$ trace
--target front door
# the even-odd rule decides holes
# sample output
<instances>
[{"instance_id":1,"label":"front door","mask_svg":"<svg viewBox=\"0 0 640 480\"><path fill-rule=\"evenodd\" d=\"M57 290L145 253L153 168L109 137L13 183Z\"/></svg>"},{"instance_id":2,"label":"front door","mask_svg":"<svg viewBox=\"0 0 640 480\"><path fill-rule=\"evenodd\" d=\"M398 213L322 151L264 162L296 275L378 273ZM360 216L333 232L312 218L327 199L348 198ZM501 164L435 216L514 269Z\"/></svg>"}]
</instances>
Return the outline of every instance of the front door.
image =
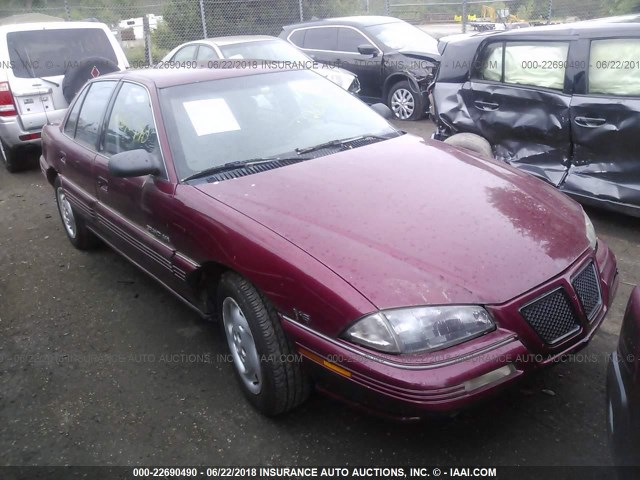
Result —
<instances>
[{"instance_id":1,"label":"front door","mask_svg":"<svg viewBox=\"0 0 640 480\"><path fill-rule=\"evenodd\" d=\"M109 158L114 154L137 149L145 149L163 165L148 92L144 86L123 81L105 123L105 128L100 148L94 164L95 189L98 200L97 219L107 241L144 269L169 286L180 291L181 283L173 274L172 259L174 252L172 240L169 234L169 226L163 223L163 213L170 210L175 186L167 179L166 173L127 178L119 178L111 175L108 168Z\"/></svg>"}]
</instances>

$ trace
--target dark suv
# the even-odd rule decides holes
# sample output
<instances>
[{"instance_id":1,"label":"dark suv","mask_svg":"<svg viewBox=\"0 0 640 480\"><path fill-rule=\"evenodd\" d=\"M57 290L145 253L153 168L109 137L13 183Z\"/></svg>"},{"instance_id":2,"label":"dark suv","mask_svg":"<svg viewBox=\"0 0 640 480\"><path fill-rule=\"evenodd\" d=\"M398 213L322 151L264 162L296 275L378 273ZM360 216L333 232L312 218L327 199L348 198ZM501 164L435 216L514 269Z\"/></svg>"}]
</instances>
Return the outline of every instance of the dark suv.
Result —
<instances>
[{"instance_id":1,"label":"dark suv","mask_svg":"<svg viewBox=\"0 0 640 480\"><path fill-rule=\"evenodd\" d=\"M436 40L420 29L396 18L380 16L362 16L336 18L285 26L280 36L302 50L315 60L321 63L339 66L356 74L361 84L360 98L369 103L385 102L398 118L404 120L419 120L429 110L427 88L433 80L439 57Z\"/></svg>"},{"instance_id":2,"label":"dark suv","mask_svg":"<svg viewBox=\"0 0 640 480\"><path fill-rule=\"evenodd\" d=\"M592 203L640 217L640 42L640 23L617 23L592 21L573 24L522 29L498 33L483 33L442 41L439 46L442 58L432 95L437 130L434 137L502 160L538 176L584 203Z\"/></svg>"}]
</instances>

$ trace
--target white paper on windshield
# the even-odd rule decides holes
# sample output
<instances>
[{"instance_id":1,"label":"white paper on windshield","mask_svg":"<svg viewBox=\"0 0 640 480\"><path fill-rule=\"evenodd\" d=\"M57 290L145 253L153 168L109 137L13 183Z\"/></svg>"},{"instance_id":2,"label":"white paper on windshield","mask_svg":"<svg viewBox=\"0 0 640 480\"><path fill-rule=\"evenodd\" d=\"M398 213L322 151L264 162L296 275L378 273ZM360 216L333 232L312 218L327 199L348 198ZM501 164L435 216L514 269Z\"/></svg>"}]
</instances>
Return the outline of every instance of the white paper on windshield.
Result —
<instances>
[{"instance_id":1,"label":"white paper on windshield","mask_svg":"<svg viewBox=\"0 0 640 480\"><path fill-rule=\"evenodd\" d=\"M216 99L207 99L194 101L184 102L183 105L198 136L241 130L240 127L233 113L224 99L218 98Z\"/></svg>"}]
</instances>

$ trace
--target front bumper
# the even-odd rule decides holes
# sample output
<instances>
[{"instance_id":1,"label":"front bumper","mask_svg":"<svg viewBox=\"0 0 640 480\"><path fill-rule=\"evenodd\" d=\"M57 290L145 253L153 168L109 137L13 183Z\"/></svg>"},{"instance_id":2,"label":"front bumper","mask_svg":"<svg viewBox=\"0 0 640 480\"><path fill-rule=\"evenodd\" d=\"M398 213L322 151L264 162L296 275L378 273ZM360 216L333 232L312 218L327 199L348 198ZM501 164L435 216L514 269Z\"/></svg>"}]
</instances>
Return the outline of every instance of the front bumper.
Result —
<instances>
[{"instance_id":1,"label":"front bumper","mask_svg":"<svg viewBox=\"0 0 640 480\"><path fill-rule=\"evenodd\" d=\"M587 253L561 275L517 299L490 308L499 326L496 330L476 339L438 352L398 356L381 354L367 350L343 340L323 335L292 319L282 316L283 327L295 344L318 388L348 402L383 415L404 419L417 418L460 410L489 397L532 371L559 361L565 356L584 348L595 334L604 319L617 287L617 274L615 258L607 246L601 241L597 254ZM541 289L549 289L570 277L588 261L595 261L600 277L603 304L597 315L574 335L550 347L539 346L544 342L527 330L531 329L519 315L517 308L526 302ZM512 327L517 323L522 324L517 328Z\"/></svg>"}]
</instances>

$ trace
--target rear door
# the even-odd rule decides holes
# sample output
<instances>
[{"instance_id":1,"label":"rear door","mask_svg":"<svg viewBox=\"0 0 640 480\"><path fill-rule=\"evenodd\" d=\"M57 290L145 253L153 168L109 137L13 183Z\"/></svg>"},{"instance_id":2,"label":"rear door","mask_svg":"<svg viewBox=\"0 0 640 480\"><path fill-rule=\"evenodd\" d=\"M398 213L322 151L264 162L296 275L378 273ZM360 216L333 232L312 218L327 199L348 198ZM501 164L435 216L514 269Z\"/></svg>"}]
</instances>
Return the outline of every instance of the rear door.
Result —
<instances>
[{"instance_id":1,"label":"rear door","mask_svg":"<svg viewBox=\"0 0 640 480\"><path fill-rule=\"evenodd\" d=\"M338 26L327 26L325 27L310 27L305 29L304 42L301 48L312 58L321 63L340 66L339 63L341 56L337 53L338 37Z\"/></svg>"},{"instance_id":2,"label":"rear door","mask_svg":"<svg viewBox=\"0 0 640 480\"><path fill-rule=\"evenodd\" d=\"M611 38L611 34L608 38L604 37L580 40L588 67L586 80L574 95L571 104L571 115L573 150L573 157L570 170L562 189L572 194L625 204L640 206L640 36Z\"/></svg>"},{"instance_id":3,"label":"rear door","mask_svg":"<svg viewBox=\"0 0 640 480\"><path fill-rule=\"evenodd\" d=\"M118 58L106 31L101 28L48 28L7 32L8 57L13 67L8 70L9 84L14 97L20 121L25 130L39 130L47 123L61 120L65 113L68 104L63 95L62 84L66 71L79 61L89 57L100 57L108 59L117 65L122 63Z\"/></svg>"},{"instance_id":4,"label":"rear door","mask_svg":"<svg viewBox=\"0 0 640 480\"><path fill-rule=\"evenodd\" d=\"M100 130L107 107L116 86L117 81L96 81L85 88L75 103L63 128L63 133L70 140L62 144L57 153L59 157L54 160L58 166L62 183L72 203L88 218L92 218L95 210L96 196L94 187L95 183L93 176L93 165L96 154Z\"/></svg>"},{"instance_id":5,"label":"rear door","mask_svg":"<svg viewBox=\"0 0 640 480\"><path fill-rule=\"evenodd\" d=\"M460 92L470 120L471 130L489 141L494 147L496 157L542 178L556 186L562 182L568 169L570 150L570 133L569 108L571 100L566 73L567 62L570 43L569 39L557 41L519 40L515 41L494 39L487 42L481 47L473 64L471 79L464 84Z\"/></svg>"}]
</instances>

